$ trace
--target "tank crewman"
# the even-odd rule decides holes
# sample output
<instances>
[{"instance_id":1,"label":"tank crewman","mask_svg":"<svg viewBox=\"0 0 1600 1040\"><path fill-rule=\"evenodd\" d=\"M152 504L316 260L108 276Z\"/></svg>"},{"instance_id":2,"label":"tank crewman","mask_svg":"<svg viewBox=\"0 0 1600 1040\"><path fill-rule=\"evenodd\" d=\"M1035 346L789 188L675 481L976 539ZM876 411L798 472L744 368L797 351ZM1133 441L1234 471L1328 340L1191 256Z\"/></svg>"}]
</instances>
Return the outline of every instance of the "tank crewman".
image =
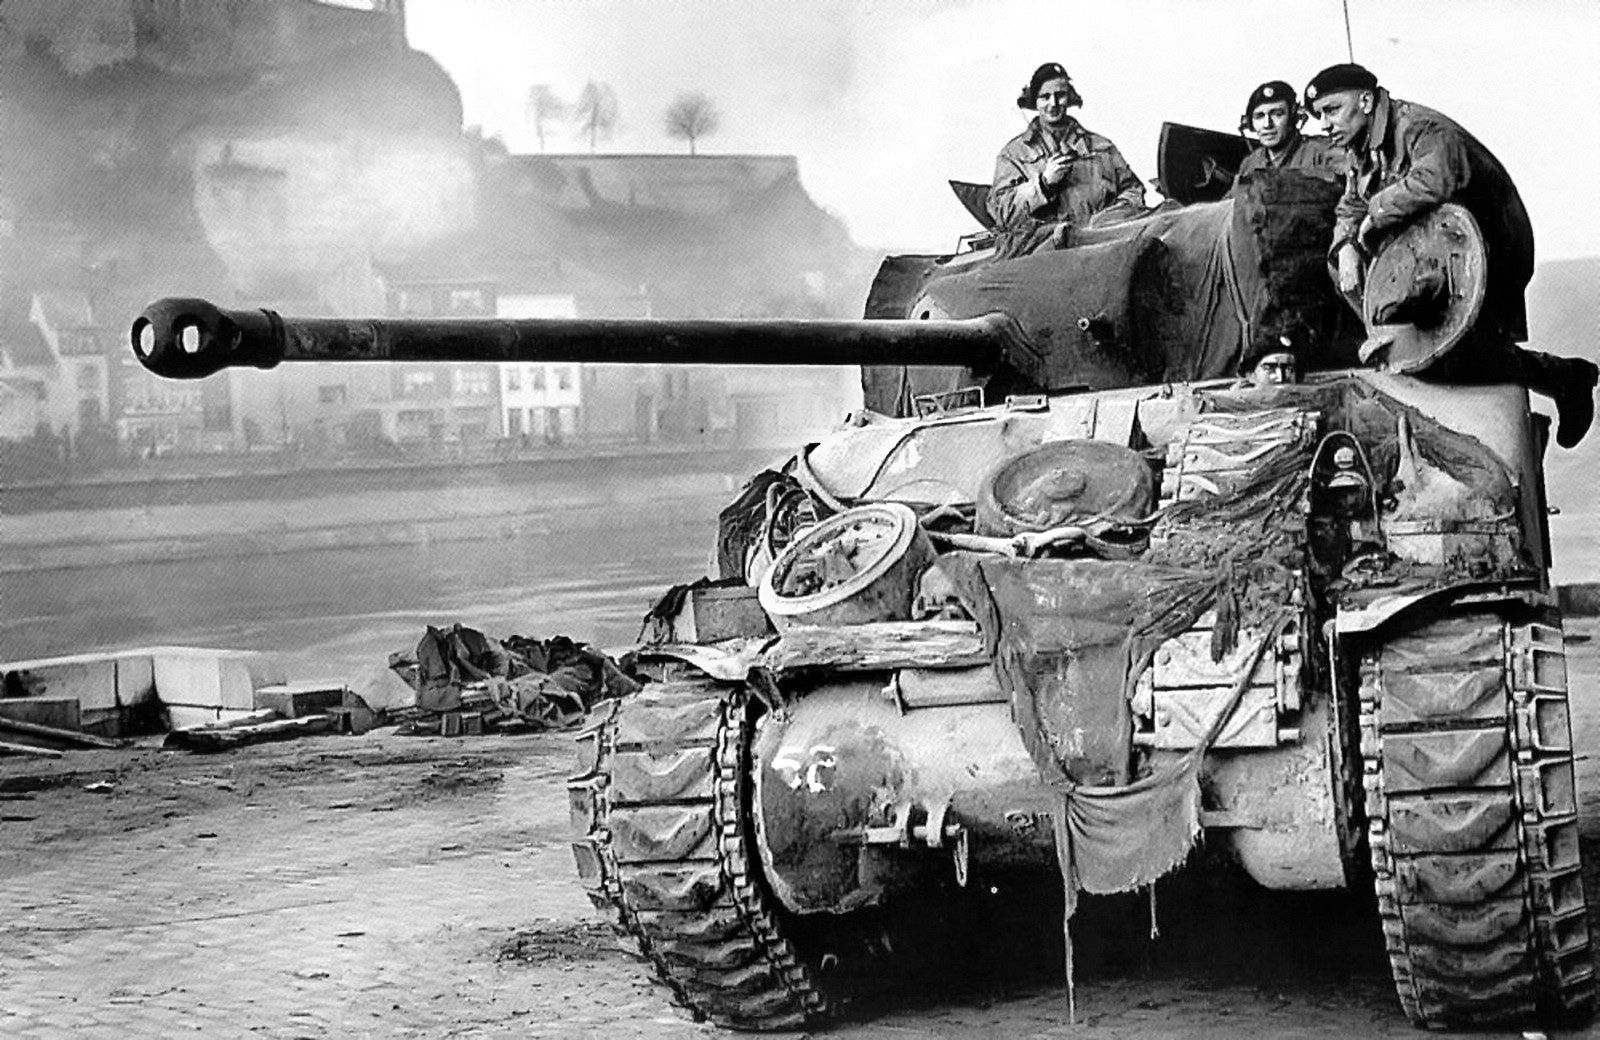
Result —
<instances>
[{"instance_id":1,"label":"tank crewman","mask_svg":"<svg viewBox=\"0 0 1600 1040\"><path fill-rule=\"evenodd\" d=\"M1471 212L1484 234L1488 256L1486 295L1469 349L1448 354L1433 370L1444 379L1514 381L1554 400L1559 418L1556 442L1569 449L1580 441L1593 421L1595 389L1600 371L1591 361L1555 357L1516 346L1528 337L1524 291L1534 271L1534 238L1528 214L1506 169L1487 148L1452 120L1431 108L1392 97L1369 70L1357 64L1336 64L1316 74L1304 93L1334 144L1349 150L1346 192L1340 201L1330 261L1336 268L1340 292L1350 295L1362 291L1364 259L1375 252L1385 235L1439 204L1453 201ZM1383 323L1410 320L1442 299L1447 289L1441 276L1436 283L1421 282L1395 313L1375 315Z\"/></svg>"},{"instance_id":2,"label":"tank crewman","mask_svg":"<svg viewBox=\"0 0 1600 1040\"><path fill-rule=\"evenodd\" d=\"M1112 216L1138 216L1144 212L1144 186L1111 140L1088 130L1069 112L1084 102L1062 65L1048 62L1038 67L1016 101L1019 108L1038 112L1025 131L1007 143L999 153L987 206L1000 232L1001 256L1021 255L1060 238L1064 228L1086 225L1095 214L1104 214L1097 224Z\"/></svg>"},{"instance_id":3,"label":"tank crewman","mask_svg":"<svg viewBox=\"0 0 1600 1040\"><path fill-rule=\"evenodd\" d=\"M1293 352L1285 350L1268 353L1259 358L1249 372L1248 378L1250 386L1257 388L1295 383L1299 383L1299 368L1297 358Z\"/></svg>"},{"instance_id":4,"label":"tank crewman","mask_svg":"<svg viewBox=\"0 0 1600 1040\"><path fill-rule=\"evenodd\" d=\"M1346 154L1343 149L1335 147L1327 137L1305 135L1300 131L1308 115L1300 106L1295 91L1286 81L1265 82L1252 90L1240 122L1240 133L1256 138L1257 145L1241 163L1230 195L1238 191L1240 178L1263 169L1298 169L1342 179L1346 171Z\"/></svg>"},{"instance_id":5,"label":"tank crewman","mask_svg":"<svg viewBox=\"0 0 1600 1040\"><path fill-rule=\"evenodd\" d=\"M1302 373L1301 358L1293 337L1286 335L1261 337L1245 351L1240 360L1238 389L1260 389L1300 382Z\"/></svg>"}]
</instances>

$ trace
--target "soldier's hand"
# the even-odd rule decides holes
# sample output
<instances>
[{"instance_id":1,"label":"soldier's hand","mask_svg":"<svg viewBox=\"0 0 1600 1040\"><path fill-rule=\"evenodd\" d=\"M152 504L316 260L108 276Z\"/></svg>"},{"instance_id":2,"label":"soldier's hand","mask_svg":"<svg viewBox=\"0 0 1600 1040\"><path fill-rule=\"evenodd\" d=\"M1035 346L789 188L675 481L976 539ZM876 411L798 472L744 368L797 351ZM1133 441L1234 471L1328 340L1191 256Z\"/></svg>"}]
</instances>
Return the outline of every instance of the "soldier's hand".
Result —
<instances>
[{"instance_id":1,"label":"soldier's hand","mask_svg":"<svg viewBox=\"0 0 1600 1040\"><path fill-rule=\"evenodd\" d=\"M1357 232L1356 239L1360 246L1367 251L1369 255L1377 253L1377 241L1381 233L1375 228L1370 215L1362 218Z\"/></svg>"},{"instance_id":2,"label":"soldier's hand","mask_svg":"<svg viewBox=\"0 0 1600 1040\"><path fill-rule=\"evenodd\" d=\"M1066 154L1055 154L1048 159L1041 173L1041 179L1047 186L1055 186L1060 184L1065 180L1070 159Z\"/></svg>"},{"instance_id":3,"label":"soldier's hand","mask_svg":"<svg viewBox=\"0 0 1600 1040\"><path fill-rule=\"evenodd\" d=\"M1363 272L1361 258L1359 252L1354 245L1346 243L1340 250L1338 256L1338 287L1340 292L1347 295L1358 293L1362 290Z\"/></svg>"}]
</instances>

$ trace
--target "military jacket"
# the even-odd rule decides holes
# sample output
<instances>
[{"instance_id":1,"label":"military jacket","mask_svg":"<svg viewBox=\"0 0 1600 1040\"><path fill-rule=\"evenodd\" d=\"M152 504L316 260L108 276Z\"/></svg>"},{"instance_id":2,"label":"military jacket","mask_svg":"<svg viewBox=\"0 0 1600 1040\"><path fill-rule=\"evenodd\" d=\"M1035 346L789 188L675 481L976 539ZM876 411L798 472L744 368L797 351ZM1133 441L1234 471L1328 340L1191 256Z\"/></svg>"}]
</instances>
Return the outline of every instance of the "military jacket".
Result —
<instances>
[{"instance_id":1,"label":"military jacket","mask_svg":"<svg viewBox=\"0 0 1600 1040\"><path fill-rule=\"evenodd\" d=\"M1240 165L1231 194L1238 189L1239 180L1248 174L1267 169L1297 169L1342 179L1346 174L1348 163L1348 152L1332 144L1328 137L1297 134L1295 140L1282 158L1275 162L1266 148L1258 146L1247 155Z\"/></svg>"},{"instance_id":2,"label":"military jacket","mask_svg":"<svg viewBox=\"0 0 1600 1040\"><path fill-rule=\"evenodd\" d=\"M1356 238L1362 220L1369 217L1375 231L1391 230L1444 201L1458 203L1472 213L1484 234L1488 251L1488 283L1484 317L1499 324L1514 340L1526 339L1526 314L1522 293L1533 274L1534 242L1530 218L1506 169L1484 145L1446 116L1425 106L1393 98L1380 88L1365 144L1351 155L1345 193L1338 206L1333 250Z\"/></svg>"},{"instance_id":3,"label":"military jacket","mask_svg":"<svg viewBox=\"0 0 1600 1040\"><path fill-rule=\"evenodd\" d=\"M1000 229L1022 230L1033 222L1082 224L1093 214L1119 203L1140 209L1144 208L1144 187L1110 139L1085 129L1073 119L1062 136L1061 149L1072 157L1065 182L1048 191L1039 177L1054 149L1035 116L1026 130L1006 144L998 155L987 207Z\"/></svg>"}]
</instances>

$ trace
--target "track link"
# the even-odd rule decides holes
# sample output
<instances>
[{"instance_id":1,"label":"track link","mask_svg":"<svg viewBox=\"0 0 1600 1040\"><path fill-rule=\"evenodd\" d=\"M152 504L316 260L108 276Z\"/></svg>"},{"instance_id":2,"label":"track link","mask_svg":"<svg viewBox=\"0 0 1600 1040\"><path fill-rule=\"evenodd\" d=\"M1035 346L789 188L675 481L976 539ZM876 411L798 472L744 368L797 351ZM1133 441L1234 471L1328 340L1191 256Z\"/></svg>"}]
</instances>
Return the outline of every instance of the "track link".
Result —
<instances>
[{"instance_id":1,"label":"track link","mask_svg":"<svg viewBox=\"0 0 1600 1040\"><path fill-rule=\"evenodd\" d=\"M1360 731L1369 844L1381 920L1398 995L1409 1019L1431 1028L1568 1019L1590 1013L1595 984L1578 845L1577 801L1567 703L1565 659L1560 624L1518 623L1488 610L1444 618L1375 647L1361 662Z\"/></svg>"},{"instance_id":2,"label":"track link","mask_svg":"<svg viewBox=\"0 0 1600 1040\"><path fill-rule=\"evenodd\" d=\"M781 933L776 911L760 880L748 827L750 710L744 691L707 682L679 681L652 685L639 694L599 709L579 741L579 771L568 782L570 811L576 836L573 847L580 877L596 907L614 913L616 927L634 940L681 1004L720 1025L749 1030L797 1029L829 1014L830 1001L792 945Z\"/></svg>"}]
</instances>

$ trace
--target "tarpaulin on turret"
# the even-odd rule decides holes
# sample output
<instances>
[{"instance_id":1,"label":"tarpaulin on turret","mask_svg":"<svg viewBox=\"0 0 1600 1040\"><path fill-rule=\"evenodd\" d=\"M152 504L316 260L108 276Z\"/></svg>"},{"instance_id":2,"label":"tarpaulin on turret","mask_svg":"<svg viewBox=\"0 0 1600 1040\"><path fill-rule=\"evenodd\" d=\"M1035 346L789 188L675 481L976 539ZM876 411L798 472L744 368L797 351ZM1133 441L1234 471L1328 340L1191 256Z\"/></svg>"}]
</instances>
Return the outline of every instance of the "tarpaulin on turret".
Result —
<instances>
[{"instance_id":1,"label":"tarpaulin on turret","mask_svg":"<svg viewBox=\"0 0 1600 1040\"><path fill-rule=\"evenodd\" d=\"M1250 358L1287 340L1308 369L1350 364L1361 337L1329 284L1323 260L1332 225L1335 185L1292 174L1253 178L1236 197L1220 202L1159 209L1143 219L1101 228L1068 229L1057 247L948 274L930 270L915 297L902 285L904 317L967 318L999 311L1015 318L1031 348L1027 355L1008 359L993 373L968 374L958 369L883 367L862 370L866 406L887 414L909 414L912 396L982 381L992 402L1007 394L1084 387L1094 389L1231 377L1241 372ZM887 302L879 299L876 316L888 317Z\"/></svg>"}]
</instances>

